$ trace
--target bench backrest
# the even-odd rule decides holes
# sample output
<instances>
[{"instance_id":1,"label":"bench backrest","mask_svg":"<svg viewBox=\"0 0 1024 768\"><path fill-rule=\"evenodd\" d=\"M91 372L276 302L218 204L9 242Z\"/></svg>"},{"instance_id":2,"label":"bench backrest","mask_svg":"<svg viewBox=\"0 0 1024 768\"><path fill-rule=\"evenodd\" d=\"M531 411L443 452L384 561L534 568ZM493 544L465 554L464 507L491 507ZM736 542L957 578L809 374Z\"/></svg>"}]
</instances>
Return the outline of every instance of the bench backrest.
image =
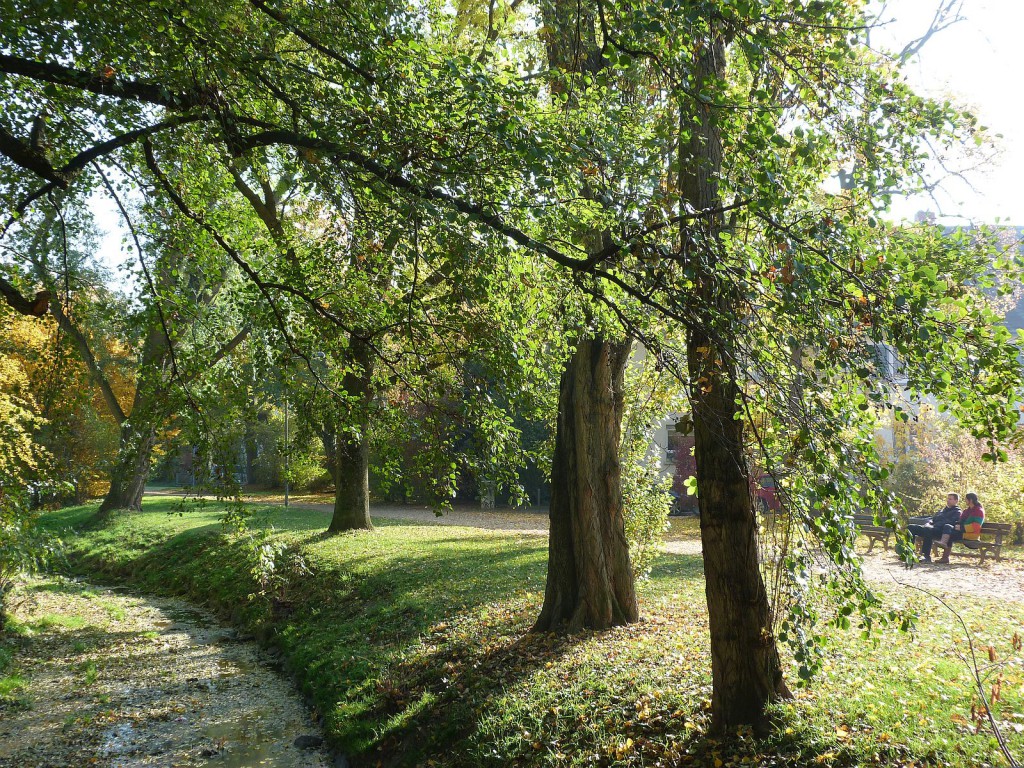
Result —
<instances>
[{"instance_id":1,"label":"bench backrest","mask_svg":"<svg viewBox=\"0 0 1024 768\"><path fill-rule=\"evenodd\" d=\"M996 543L1001 543L1004 536L1010 536L1012 532L1012 525L1007 523L993 523L987 522L982 525L981 533L982 537L991 536Z\"/></svg>"},{"instance_id":2,"label":"bench backrest","mask_svg":"<svg viewBox=\"0 0 1024 768\"><path fill-rule=\"evenodd\" d=\"M889 531L890 529L883 525L876 523L872 515L862 514L854 516L853 520L855 525L863 529L866 529L874 531Z\"/></svg>"}]
</instances>

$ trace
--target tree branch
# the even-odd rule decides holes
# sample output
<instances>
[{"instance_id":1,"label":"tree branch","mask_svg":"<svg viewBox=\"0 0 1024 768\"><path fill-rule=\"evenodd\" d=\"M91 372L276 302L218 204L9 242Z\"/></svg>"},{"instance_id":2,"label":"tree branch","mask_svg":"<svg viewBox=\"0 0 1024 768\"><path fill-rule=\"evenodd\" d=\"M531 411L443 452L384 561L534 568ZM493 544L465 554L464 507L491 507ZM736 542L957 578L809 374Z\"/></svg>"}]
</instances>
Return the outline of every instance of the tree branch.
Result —
<instances>
[{"instance_id":1,"label":"tree branch","mask_svg":"<svg viewBox=\"0 0 1024 768\"><path fill-rule=\"evenodd\" d=\"M73 339L86 366L95 382L99 388L110 413L115 419L120 427L127 421L127 417L117 398L109 381L103 372L91 349L88 339L63 310L59 301L55 301L50 304L50 312L64 331Z\"/></svg>"},{"instance_id":2,"label":"tree branch","mask_svg":"<svg viewBox=\"0 0 1024 768\"><path fill-rule=\"evenodd\" d=\"M250 4L285 28L320 53L341 64L347 69L371 83L376 82L373 74L358 65L347 57L335 51L317 40L290 21L284 13L269 8L263 0L250 0Z\"/></svg>"},{"instance_id":3,"label":"tree branch","mask_svg":"<svg viewBox=\"0 0 1024 768\"><path fill-rule=\"evenodd\" d=\"M213 117L206 115L194 115L177 117L127 132L82 151L62 167L55 172L69 180L87 166L99 159L123 147L167 129L174 128L193 123L212 120ZM0 237L4 236L8 230L28 209L31 204L62 186L54 181L50 181L30 194L18 203L11 216L0 230Z\"/></svg>"},{"instance_id":4,"label":"tree branch","mask_svg":"<svg viewBox=\"0 0 1024 768\"><path fill-rule=\"evenodd\" d=\"M21 141L4 127L0 125L0 153L17 165L30 171L44 179L62 188L66 188L70 180L63 174L55 169L44 153Z\"/></svg>"},{"instance_id":5,"label":"tree branch","mask_svg":"<svg viewBox=\"0 0 1024 768\"><path fill-rule=\"evenodd\" d=\"M130 99L158 105L174 110L182 110L210 104L216 100L216 93L211 90L200 89L174 92L164 84L148 81L132 80L118 77L112 71L93 73L50 62L42 62L15 56L0 54L0 72L73 88L120 99Z\"/></svg>"},{"instance_id":6,"label":"tree branch","mask_svg":"<svg viewBox=\"0 0 1024 768\"><path fill-rule=\"evenodd\" d=\"M0 292L7 304L20 314L35 317L42 317L47 313L49 303L51 299L51 293L45 290L37 293L34 299L29 299L24 296L14 286L0 275Z\"/></svg>"}]
</instances>

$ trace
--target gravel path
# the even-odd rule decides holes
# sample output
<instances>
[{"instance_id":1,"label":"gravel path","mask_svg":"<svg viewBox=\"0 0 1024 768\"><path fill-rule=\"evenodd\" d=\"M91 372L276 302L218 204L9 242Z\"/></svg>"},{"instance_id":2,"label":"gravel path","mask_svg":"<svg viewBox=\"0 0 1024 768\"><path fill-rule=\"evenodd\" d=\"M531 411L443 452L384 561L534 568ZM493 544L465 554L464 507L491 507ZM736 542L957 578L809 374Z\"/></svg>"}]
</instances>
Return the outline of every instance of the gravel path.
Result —
<instances>
[{"instance_id":1,"label":"gravel path","mask_svg":"<svg viewBox=\"0 0 1024 768\"><path fill-rule=\"evenodd\" d=\"M1019 561L1004 561L997 563L988 559L982 567L975 559L952 556L950 565L930 564L918 564L909 569L890 551L876 551L864 556L863 565L865 577L870 581L883 585L899 583L918 587L943 596L966 596L1024 603L1024 568Z\"/></svg>"},{"instance_id":2,"label":"gravel path","mask_svg":"<svg viewBox=\"0 0 1024 768\"><path fill-rule=\"evenodd\" d=\"M332 760L321 748L322 738L290 683L268 667L257 646L181 601L134 596L73 582L39 581L29 586L15 614L24 632L4 642L15 655L5 674L24 678L24 687L0 703L0 768L65 768L90 765L117 768L157 766L227 768L270 766L281 768L319 768L345 764L342 758Z\"/></svg>"},{"instance_id":3,"label":"gravel path","mask_svg":"<svg viewBox=\"0 0 1024 768\"><path fill-rule=\"evenodd\" d=\"M909 570L891 552L876 549L871 555L865 555L863 566L866 580L881 585L894 585L898 582L922 588L946 596L972 596L1024 603L1024 567L1017 561L987 562L982 567L973 559L953 557L950 565L920 564ZM548 529L547 512L510 511L506 510L486 511L457 508L438 518L429 508L375 506L372 510L373 517L409 520L421 523L464 526L531 535L546 536ZM697 539L664 541L662 548L667 553L679 555L701 555L701 542ZM330 514L333 508L326 504L305 503L296 505Z\"/></svg>"}]
</instances>

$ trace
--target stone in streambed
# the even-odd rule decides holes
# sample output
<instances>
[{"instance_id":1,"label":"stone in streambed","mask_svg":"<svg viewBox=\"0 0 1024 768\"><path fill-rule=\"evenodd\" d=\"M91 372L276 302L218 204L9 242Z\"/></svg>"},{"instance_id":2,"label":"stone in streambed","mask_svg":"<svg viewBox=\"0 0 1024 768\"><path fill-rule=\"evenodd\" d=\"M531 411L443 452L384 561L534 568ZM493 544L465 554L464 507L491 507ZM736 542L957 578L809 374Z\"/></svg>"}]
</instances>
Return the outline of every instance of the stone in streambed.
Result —
<instances>
[{"instance_id":1,"label":"stone in streambed","mask_svg":"<svg viewBox=\"0 0 1024 768\"><path fill-rule=\"evenodd\" d=\"M323 745L323 739L321 736L313 734L304 734L306 735L301 735L294 740L293 744L297 749L310 750L317 749Z\"/></svg>"}]
</instances>

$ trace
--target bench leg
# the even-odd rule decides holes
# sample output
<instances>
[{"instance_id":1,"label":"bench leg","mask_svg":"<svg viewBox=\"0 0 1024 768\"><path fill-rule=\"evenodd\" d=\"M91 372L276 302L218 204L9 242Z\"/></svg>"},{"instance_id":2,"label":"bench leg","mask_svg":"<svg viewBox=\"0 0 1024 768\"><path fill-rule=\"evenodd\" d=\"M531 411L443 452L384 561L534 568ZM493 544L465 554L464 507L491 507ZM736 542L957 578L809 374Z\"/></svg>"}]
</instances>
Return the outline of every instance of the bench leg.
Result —
<instances>
[{"instance_id":1,"label":"bench leg","mask_svg":"<svg viewBox=\"0 0 1024 768\"><path fill-rule=\"evenodd\" d=\"M866 554L870 554L873 550L873 548L876 542L876 540L873 536L869 536L869 548L866 553Z\"/></svg>"}]
</instances>

